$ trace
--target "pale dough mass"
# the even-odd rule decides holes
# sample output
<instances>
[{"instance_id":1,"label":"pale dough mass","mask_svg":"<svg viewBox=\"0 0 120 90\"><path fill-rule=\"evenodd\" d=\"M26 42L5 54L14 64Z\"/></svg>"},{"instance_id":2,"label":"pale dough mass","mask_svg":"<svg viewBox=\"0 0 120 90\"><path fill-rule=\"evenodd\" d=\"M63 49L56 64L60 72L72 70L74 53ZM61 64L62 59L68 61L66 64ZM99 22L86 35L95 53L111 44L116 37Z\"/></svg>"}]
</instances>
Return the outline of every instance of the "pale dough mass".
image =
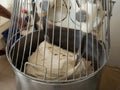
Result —
<instances>
[{"instance_id":1,"label":"pale dough mass","mask_svg":"<svg viewBox=\"0 0 120 90\"><path fill-rule=\"evenodd\" d=\"M49 42L43 41L32 55L28 58L28 62L31 63L26 66L26 72L27 74L40 79L52 80L56 80L59 76L59 79L64 79L63 80L67 78L68 79L73 78L73 74L76 78L80 76L81 75L79 74L84 75L86 70L85 63L85 59L82 58L81 60L77 59L77 56L73 54L75 53L69 52L66 51L68 50L61 49L57 46L52 46L52 44L47 43ZM44 46L46 46L45 48L45 52L44 50ZM67 57L68 54L68 59ZM32 64L34 65L31 65Z\"/></svg>"}]
</instances>

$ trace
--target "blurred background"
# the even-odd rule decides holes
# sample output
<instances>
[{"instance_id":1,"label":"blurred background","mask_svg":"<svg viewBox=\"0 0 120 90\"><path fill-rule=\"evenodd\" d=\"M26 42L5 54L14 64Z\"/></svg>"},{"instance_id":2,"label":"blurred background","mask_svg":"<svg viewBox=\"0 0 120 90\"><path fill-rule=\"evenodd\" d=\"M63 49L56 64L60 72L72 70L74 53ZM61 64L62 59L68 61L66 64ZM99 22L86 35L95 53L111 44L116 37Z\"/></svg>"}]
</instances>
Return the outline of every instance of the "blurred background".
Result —
<instances>
[{"instance_id":1,"label":"blurred background","mask_svg":"<svg viewBox=\"0 0 120 90\"><path fill-rule=\"evenodd\" d=\"M112 66L119 66L120 68L120 0L113 0L116 1L115 5L113 9L113 15L111 19L111 46L110 57L108 61L108 64Z\"/></svg>"}]
</instances>

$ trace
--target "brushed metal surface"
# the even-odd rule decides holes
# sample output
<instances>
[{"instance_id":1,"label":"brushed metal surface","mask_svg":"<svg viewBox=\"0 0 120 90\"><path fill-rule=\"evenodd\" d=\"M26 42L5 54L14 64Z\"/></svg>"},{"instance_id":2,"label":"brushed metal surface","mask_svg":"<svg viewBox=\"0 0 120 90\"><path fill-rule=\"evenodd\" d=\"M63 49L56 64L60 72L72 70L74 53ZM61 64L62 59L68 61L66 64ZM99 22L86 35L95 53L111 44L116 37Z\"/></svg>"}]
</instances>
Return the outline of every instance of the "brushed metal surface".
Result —
<instances>
[{"instance_id":1,"label":"brushed metal surface","mask_svg":"<svg viewBox=\"0 0 120 90\"><path fill-rule=\"evenodd\" d=\"M12 67L14 72L15 72L17 85L17 90L98 90L98 86L101 73L101 71L106 62L106 59L105 50L103 50L104 52L103 51L104 57L102 59L101 67L95 72L94 73L89 75L85 78L81 80L82 79L78 79L70 82L60 83L56 83L52 82L52 83L44 81L38 80L34 78L28 76L23 73L24 72L19 71L20 66L20 62L23 48L24 47L24 43L25 37L24 37L20 39L21 44L20 47L19 56L17 66L17 68L14 66L15 64L16 55L18 43L16 41L14 45L15 48L13 49L15 50L14 53L14 58L11 59L12 54L9 54L7 52L7 56ZM27 38L28 38L27 43L28 46L26 47L25 56L24 63L25 63L28 57L29 50L29 46L31 38L30 39L31 35L30 33ZM36 39L38 36L38 32L36 32L38 31L34 32L33 39L33 43L34 45L32 45L32 50L33 48L32 52L35 51L36 48L35 43L36 45L37 39ZM44 40L43 33L44 32L41 32L40 41L40 42ZM12 49L9 51L12 53ZM24 70L24 67L23 68Z\"/></svg>"},{"instance_id":2,"label":"brushed metal surface","mask_svg":"<svg viewBox=\"0 0 120 90\"><path fill-rule=\"evenodd\" d=\"M77 81L69 83L58 83L60 84L54 83L47 83L33 80L27 77L26 77L20 73L15 71L16 72L17 84L17 90L98 90L100 77L101 73L101 71L99 72L94 76L89 78L89 79L82 81Z\"/></svg>"}]
</instances>

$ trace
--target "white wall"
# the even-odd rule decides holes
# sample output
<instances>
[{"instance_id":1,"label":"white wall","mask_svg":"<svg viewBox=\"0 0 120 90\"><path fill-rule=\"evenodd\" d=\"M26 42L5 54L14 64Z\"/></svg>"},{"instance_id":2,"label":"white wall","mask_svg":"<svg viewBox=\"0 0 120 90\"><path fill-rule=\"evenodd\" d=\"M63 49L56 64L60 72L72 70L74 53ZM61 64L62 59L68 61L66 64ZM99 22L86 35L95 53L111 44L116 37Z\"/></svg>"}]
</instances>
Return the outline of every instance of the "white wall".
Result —
<instances>
[{"instance_id":1,"label":"white wall","mask_svg":"<svg viewBox=\"0 0 120 90\"><path fill-rule=\"evenodd\" d=\"M111 46L110 59L108 60L108 64L114 66L120 66L120 0L113 0L117 2L116 3L113 9L113 15L111 21Z\"/></svg>"},{"instance_id":2,"label":"white wall","mask_svg":"<svg viewBox=\"0 0 120 90\"><path fill-rule=\"evenodd\" d=\"M1 3L4 7L9 8L12 3L13 0L0 0L0 5Z\"/></svg>"},{"instance_id":3,"label":"white wall","mask_svg":"<svg viewBox=\"0 0 120 90\"><path fill-rule=\"evenodd\" d=\"M0 4L4 6L6 8L11 11L11 7L12 3L13 0L0 0ZM7 20L9 19L4 18L0 16L0 31L1 33L2 26L9 21Z\"/></svg>"}]
</instances>

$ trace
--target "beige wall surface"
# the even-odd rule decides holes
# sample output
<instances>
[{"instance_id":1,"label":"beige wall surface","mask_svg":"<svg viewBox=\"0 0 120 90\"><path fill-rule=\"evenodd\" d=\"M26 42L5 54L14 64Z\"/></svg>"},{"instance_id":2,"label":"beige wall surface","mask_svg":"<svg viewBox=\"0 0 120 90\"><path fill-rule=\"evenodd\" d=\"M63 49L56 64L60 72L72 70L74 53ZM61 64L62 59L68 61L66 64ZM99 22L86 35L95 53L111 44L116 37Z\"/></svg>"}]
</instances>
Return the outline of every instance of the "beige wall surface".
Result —
<instances>
[{"instance_id":1,"label":"beige wall surface","mask_svg":"<svg viewBox=\"0 0 120 90\"><path fill-rule=\"evenodd\" d=\"M111 48L110 57L108 61L108 64L112 66L120 66L120 0L113 0L117 2L116 3L113 9L113 15L111 19Z\"/></svg>"}]
</instances>

